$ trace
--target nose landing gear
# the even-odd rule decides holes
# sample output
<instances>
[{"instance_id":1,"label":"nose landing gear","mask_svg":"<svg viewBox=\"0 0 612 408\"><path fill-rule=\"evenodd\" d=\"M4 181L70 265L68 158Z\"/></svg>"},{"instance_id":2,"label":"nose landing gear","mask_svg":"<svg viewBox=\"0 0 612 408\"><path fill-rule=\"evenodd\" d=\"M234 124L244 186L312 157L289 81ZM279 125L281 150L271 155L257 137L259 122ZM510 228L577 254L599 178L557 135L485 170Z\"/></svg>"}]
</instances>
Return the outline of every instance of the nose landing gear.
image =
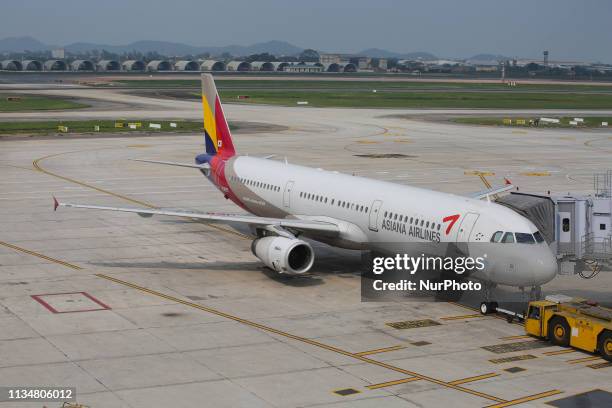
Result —
<instances>
[{"instance_id":1,"label":"nose landing gear","mask_svg":"<svg viewBox=\"0 0 612 408\"><path fill-rule=\"evenodd\" d=\"M531 289L529 297L530 297L530 301L536 300L540 300L542 296L542 291L541 286L537 285L539 286L533 286Z\"/></svg>"},{"instance_id":2,"label":"nose landing gear","mask_svg":"<svg viewBox=\"0 0 612 408\"><path fill-rule=\"evenodd\" d=\"M498 303L494 301L490 301L491 294L491 290L497 285L489 282L484 282L484 295L485 299L480 306L480 310L481 314L485 315L495 313L498 307Z\"/></svg>"},{"instance_id":3,"label":"nose landing gear","mask_svg":"<svg viewBox=\"0 0 612 408\"><path fill-rule=\"evenodd\" d=\"M485 315L493 313L497 310L498 306L498 303L493 301L494 302L482 302L480 306L480 310L481 314Z\"/></svg>"}]
</instances>

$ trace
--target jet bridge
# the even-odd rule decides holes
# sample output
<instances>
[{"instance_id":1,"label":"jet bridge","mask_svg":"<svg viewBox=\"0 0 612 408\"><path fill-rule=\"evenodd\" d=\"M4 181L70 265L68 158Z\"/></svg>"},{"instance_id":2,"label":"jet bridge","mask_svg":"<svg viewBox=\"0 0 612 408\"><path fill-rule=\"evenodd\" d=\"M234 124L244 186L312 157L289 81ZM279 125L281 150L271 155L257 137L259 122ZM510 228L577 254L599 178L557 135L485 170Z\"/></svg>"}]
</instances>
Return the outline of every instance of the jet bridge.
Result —
<instances>
[{"instance_id":1,"label":"jet bridge","mask_svg":"<svg viewBox=\"0 0 612 408\"><path fill-rule=\"evenodd\" d=\"M508 207L531 220L541 232L546 241L557 255L560 267L559 274L578 274L584 278L591 278L602 270L612 271L612 170L594 176L594 193L587 195L578 194L556 195L542 195L516 192L497 198L497 203Z\"/></svg>"}]
</instances>

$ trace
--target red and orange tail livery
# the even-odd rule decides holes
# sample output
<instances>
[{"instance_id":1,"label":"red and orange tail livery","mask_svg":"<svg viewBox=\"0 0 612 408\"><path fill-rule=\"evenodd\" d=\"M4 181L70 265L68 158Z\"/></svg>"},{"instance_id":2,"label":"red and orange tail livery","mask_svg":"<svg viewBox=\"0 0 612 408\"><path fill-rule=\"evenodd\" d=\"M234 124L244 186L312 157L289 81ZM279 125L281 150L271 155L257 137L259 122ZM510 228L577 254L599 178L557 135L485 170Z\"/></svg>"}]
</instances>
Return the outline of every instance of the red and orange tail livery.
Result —
<instances>
[{"instance_id":1,"label":"red and orange tail livery","mask_svg":"<svg viewBox=\"0 0 612 408\"><path fill-rule=\"evenodd\" d=\"M202 74L202 98L206 153L209 156L218 156L225 159L235 155L235 150L233 145L230 131L222 108L220 99L213 78L211 74Z\"/></svg>"}]
</instances>

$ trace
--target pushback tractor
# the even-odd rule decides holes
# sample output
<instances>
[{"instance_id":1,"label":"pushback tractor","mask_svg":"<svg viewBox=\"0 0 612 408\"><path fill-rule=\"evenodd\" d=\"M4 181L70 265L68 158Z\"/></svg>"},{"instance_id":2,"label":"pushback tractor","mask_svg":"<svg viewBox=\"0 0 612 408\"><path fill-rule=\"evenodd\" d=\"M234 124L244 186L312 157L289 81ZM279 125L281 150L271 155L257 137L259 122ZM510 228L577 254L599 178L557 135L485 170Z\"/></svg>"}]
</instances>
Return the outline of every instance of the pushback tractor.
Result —
<instances>
[{"instance_id":1,"label":"pushback tractor","mask_svg":"<svg viewBox=\"0 0 612 408\"><path fill-rule=\"evenodd\" d=\"M550 340L553 344L565 347L569 346L589 352L598 353L606 360L612 361L612 309L605 308L583 299L569 297L561 295L551 295L540 301L533 301L529 303L527 313L524 317L525 321L525 330L527 334Z\"/></svg>"}]
</instances>

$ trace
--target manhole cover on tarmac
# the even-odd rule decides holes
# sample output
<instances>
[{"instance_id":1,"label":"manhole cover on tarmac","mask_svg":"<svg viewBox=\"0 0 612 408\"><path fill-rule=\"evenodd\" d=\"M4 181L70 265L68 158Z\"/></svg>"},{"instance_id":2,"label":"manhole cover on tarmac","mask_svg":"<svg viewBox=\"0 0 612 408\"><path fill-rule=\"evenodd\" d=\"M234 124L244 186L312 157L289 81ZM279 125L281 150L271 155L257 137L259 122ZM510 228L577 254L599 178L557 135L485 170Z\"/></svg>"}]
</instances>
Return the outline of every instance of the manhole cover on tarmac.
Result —
<instances>
[{"instance_id":1,"label":"manhole cover on tarmac","mask_svg":"<svg viewBox=\"0 0 612 408\"><path fill-rule=\"evenodd\" d=\"M511 373L515 373L525 371L526 369L519 367L511 367L504 370L505 371Z\"/></svg>"},{"instance_id":2,"label":"manhole cover on tarmac","mask_svg":"<svg viewBox=\"0 0 612 408\"><path fill-rule=\"evenodd\" d=\"M349 388L345 389L335 390L334 393L341 396L346 396L359 393L360 391L357 390L352 388Z\"/></svg>"},{"instance_id":3,"label":"manhole cover on tarmac","mask_svg":"<svg viewBox=\"0 0 612 408\"><path fill-rule=\"evenodd\" d=\"M612 407L612 393L600 389L596 389L587 392L552 401L546 403L549 405L560 408L575 408L579 407L600 408Z\"/></svg>"}]
</instances>

